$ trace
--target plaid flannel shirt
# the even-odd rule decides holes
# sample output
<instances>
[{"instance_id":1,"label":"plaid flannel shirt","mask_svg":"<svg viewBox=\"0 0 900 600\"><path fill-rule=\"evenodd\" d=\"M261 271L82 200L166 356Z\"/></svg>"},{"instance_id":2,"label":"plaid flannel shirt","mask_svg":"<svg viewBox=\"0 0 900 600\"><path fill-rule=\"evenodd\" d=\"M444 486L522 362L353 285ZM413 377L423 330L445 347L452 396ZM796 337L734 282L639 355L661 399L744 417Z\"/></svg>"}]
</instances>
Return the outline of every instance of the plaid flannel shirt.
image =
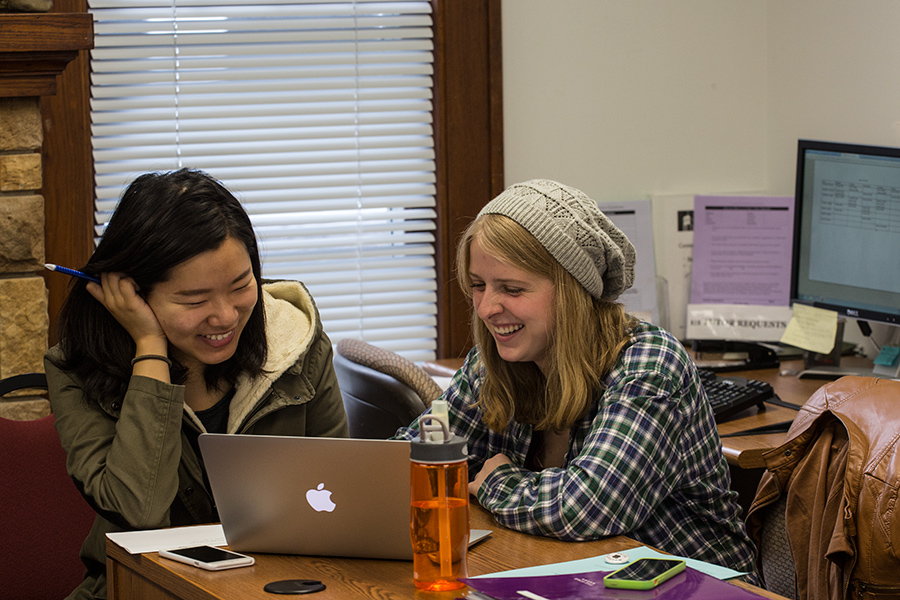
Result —
<instances>
[{"instance_id":1,"label":"plaid flannel shirt","mask_svg":"<svg viewBox=\"0 0 900 600\"><path fill-rule=\"evenodd\" d=\"M572 429L565 466L535 472L523 467L533 434L533 427L513 421L502 433L489 430L482 422L482 410L476 406L483 374L477 349L471 351L443 397L449 402L452 432L468 439L470 480L479 472L485 460L501 452L514 463L495 468L478 491L478 501L503 525L522 532L575 541L623 534L667 552L710 562L752 574L748 580L755 582L755 549L745 530L735 492L729 490L730 478L713 415L693 363L681 344L668 332L643 322L630 332L632 338L603 382L604 390ZM408 428L400 428L396 437L410 440L418 434L416 421Z\"/></svg>"}]
</instances>

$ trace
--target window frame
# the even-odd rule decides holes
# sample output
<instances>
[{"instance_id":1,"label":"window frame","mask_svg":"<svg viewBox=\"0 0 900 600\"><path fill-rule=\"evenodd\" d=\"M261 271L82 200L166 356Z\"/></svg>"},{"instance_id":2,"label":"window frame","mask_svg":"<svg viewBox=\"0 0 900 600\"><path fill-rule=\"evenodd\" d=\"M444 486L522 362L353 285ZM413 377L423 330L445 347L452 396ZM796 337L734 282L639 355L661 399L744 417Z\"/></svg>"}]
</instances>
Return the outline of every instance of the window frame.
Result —
<instances>
[{"instance_id":1,"label":"window frame","mask_svg":"<svg viewBox=\"0 0 900 600\"><path fill-rule=\"evenodd\" d=\"M431 0L435 27L435 75L434 120L437 172L437 223L435 256L437 263L438 316L437 358L462 357L472 345L469 329L469 305L455 281L454 263L456 243L461 233L482 206L503 189L502 55L501 50L500 0ZM40 99L45 132L42 153L44 176L42 192L45 202L45 261L79 267L87 261L93 249L93 165L91 157L89 104L90 92L89 53L83 50L57 80L57 94ZM53 345L58 342L56 317L67 290L68 278L46 277L50 323L48 344ZM52 12L87 12L87 0L54 0Z\"/></svg>"}]
</instances>

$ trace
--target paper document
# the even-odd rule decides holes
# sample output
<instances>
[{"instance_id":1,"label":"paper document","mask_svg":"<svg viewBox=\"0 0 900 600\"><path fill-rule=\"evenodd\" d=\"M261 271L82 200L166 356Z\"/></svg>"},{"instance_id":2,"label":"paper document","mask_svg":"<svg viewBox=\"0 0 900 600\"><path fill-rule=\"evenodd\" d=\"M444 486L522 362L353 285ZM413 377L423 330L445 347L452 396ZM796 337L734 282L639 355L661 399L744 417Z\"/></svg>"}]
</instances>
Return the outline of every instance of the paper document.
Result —
<instances>
[{"instance_id":1,"label":"paper document","mask_svg":"<svg viewBox=\"0 0 900 600\"><path fill-rule=\"evenodd\" d=\"M657 282L657 293L660 318L660 325L681 340L685 340L686 326L686 309L689 297L691 280L694 231L693 232L694 195L660 195L652 197L652 221Z\"/></svg>"},{"instance_id":2,"label":"paper document","mask_svg":"<svg viewBox=\"0 0 900 600\"><path fill-rule=\"evenodd\" d=\"M793 315L780 342L821 354L829 355L834 348L838 324L838 312L810 306L796 302L793 306Z\"/></svg>"},{"instance_id":3,"label":"paper document","mask_svg":"<svg viewBox=\"0 0 900 600\"><path fill-rule=\"evenodd\" d=\"M531 567L510 570L471 578L476 579L484 577L519 577L545 575L555 575L574 574L601 570L610 571L619 568L623 564L613 564L606 561L607 554L595 557ZM669 555L658 552L644 546L641 546L623 551L629 562L641 558L676 558L685 560L688 566L718 579L728 579L744 574L732 569L693 559Z\"/></svg>"},{"instance_id":4,"label":"paper document","mask_svg":"<svg viewBox=\"0 0 900 600\"><path fill-rule=\"evenodd\" d=\"M108 533L107 537L126 550L131 554L137 554L202 545L223 546L227 544L221 524L214 524L150 530Z\"/></svg>"},{"instance_id":5,"label":"paper document","mask_svg":"<svg viewBox=\"0 0 900 600\"><path fill-rule=\"evenodd\" d=\"M656 272L652 230L651 207L649 199L623 202L598 202L599 209L625 234L635 247L636 253L634 285L619 297L618 301L623 304L627 312L649 322L660 325L656 289Z\"/></svg>"},{"instance_id":6,"label":"paper document","mask_svg":"<svg viewBox=\"0 0 900 600\"><path fill-rule=\"evenodd\" d=\"M629 313L659 326L659 310L656 299L656 260L653 254L653 221L650 215L650 200L635 200L627 202L598 202L601 211L621 230L634 246L636 256L634 264L634 285L623 292L619 299Z\"/></svg>"},{"instance_id":7,"label":"paper document","mask_svg":"<svg viewBox=\"0 0 900 600\"><path fill-rule=\"evenodd\" d=\"M788 197L741 196L696 196L694 210L693 262L690 304L742 304L768 306L788 306L790 302L790 286L794 217L794 198Z\"/></svg>"},{"instance_id":8,"label":"paper document","mask_svg":"<svg viewBox=\"0 0 900 600\"><path fill-rule=\"evenodd\" d=\"M773 342L781 339L792 316L791 308L787 306L688 304L686 338L693 340L734 340L758 342Z\"/></svg>"},{"instance_id":9,"label":"paper document","mask_svg":"<svg viewBox=\"0 0 900 600\"><path fill-rule=\"evenodd\" d=\"M751 591L716 579L693 569L689 568L649 590L612 589L606 587L604 577L614 570L608 566L605 570L574 574L518 577L509 578L505 577L467 578L462 579L470 588L468 599L515 600L622 600L758 600L764 597Z\"/></svg>"}]
</instances>

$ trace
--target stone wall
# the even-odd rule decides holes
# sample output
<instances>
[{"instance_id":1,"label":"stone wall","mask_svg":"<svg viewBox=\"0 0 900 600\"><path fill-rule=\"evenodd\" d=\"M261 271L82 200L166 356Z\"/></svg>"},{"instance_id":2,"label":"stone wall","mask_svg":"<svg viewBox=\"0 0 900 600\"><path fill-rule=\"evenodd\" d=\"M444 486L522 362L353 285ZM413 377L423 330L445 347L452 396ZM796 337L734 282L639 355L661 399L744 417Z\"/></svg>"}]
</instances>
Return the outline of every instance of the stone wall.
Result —
<instances>
[{"instance_id":1,"label":"stone wall","mask_svg":"<svg viewBox=\"0 0 900 600\"><path fill-rule=\"evenodd\" d=\"M43 138L39 97L0 98L0 378L28 372L43 372L42 357L47 348L49 322L45 281L37 274L42 271L44 260L44 199L39 193L42 187L41 147ZM49 402L31 392L0 398L0 417L15 419L31 419L49 414Z\"/></svg>"}]
</instances>

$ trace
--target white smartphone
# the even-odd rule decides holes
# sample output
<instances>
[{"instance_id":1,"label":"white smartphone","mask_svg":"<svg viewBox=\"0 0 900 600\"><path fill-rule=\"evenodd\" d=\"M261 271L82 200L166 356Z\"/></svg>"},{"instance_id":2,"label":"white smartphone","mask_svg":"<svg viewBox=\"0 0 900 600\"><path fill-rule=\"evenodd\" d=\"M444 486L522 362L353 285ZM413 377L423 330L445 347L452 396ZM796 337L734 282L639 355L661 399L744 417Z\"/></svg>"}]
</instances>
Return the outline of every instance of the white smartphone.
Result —
<instances>
[{"instance_id":1,"label":"white smartphone","mask_svg":"<svg viewBox=\"0 0 900 600\"><path fill-rule=\"evenodd\" d=\"M198 546L169 550L161 550L159 553L161 557L191 565L200 568L214 571L254 565L255 558L213 546Z\"/></svg>"}]
</instances>

